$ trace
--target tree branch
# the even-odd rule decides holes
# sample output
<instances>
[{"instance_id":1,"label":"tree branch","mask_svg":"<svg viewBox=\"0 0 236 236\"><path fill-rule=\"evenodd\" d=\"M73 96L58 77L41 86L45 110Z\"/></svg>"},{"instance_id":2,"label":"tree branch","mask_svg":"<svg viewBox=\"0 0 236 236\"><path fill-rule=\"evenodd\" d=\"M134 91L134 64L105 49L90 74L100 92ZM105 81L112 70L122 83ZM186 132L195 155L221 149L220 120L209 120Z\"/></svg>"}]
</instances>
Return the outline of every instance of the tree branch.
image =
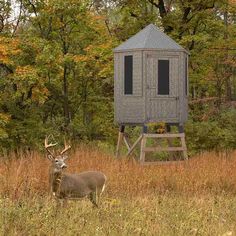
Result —
<instances>
[{"instance_id":1,"label":"tree branch","mask_svg":"<svg viewBox=\"0 0 236 236\"><path fill-rule=\"evenodd\" d=\"M112 36L112 33L109 26L109 22L107 18L105 21L105 23L106 27L110 36Z\"/></svg>"},{"instance_id":2,"label":"tree branch","mask_svg":"<svg viewBox=\"0 0 236 236\"><path fill-rule=\"evenodd\" d=\"M0 16L0 32L2 32L4 28L4 18L1 14Z\"/></svg>"},{"instance_id":3,"label":"tree branch","mask_svg":"<svg viewBox=\"0 0 236 236\"><path fill-rule=\"evenodd\" d=\"M165 6L164 0L158 0L158 3L157 3L153 0L148 0L149 3L156 7L159 11L159 13L162 19L164 19L167 15L168 13ZM163 24L164 30L167 33L171 32L173 29L173 27L172 26Z\"/></svg>"},{"instance_id":4,"label":"tree branch","mask_svg":"<svg viewBox=\"0 0 236 236\"><path fill-rule=\"evenodd\" d=\"M38 15L36 7L30 0L28 0L29 5L31 6L36 17L38 17ZM37 23L39 27L41 35L43 36L43 29L40 22L38 20Z\"/></svg>"},{"instance_id":5,"label":"tree branch","mask_svg":"<svg viewBox=\"0 0 236 236\"><path fill-rule=\"evenodd\" d=\"M9 73L9 74L14 72L13 71L9 66L5 65L7 64L0 63L0 67L5 68L3 69Z\"/></svg>"}]
</instances>

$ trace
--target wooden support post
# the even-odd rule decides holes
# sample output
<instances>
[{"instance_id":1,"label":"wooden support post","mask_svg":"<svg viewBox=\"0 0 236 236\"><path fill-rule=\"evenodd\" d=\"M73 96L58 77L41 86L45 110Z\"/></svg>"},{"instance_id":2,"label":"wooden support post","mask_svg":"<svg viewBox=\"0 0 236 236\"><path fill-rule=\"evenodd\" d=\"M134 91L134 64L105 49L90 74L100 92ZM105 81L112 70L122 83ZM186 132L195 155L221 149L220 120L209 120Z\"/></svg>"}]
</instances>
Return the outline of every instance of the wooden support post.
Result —
<instances>
[{"instance_id":1,"label":"wooden support post","mask_svg":"<svg viewBox=\"0 0 236 236\"><path fill-rule=\"evenodd\" d=\"M179 133L184 133L184 128L183 124L179 124L178 127Z\"/></svg>"},{"instance_id":2,"label":"wooden support post","mask_svg":"<svg viewBox=\"0 0 236 236\"><path fill-rule=\"evenodd\" d=\"M166 124L166 132L169 133L171 132L171 125L170 124Z\"/></svg>"},{"instance_id":3,"label":"wooden support post","mask_svg":"<svg viewBox=\"0 0 236 236\"><path fill-rule=\"evenodd\" d=\"M145 124L143 127L143 133L141 143L140 158L140 163L144 163L145 161L145 154L146 142L147 138L146 140L147 128L147 127Z\"/></svg>"},{"instance_id":4,"label":"wooden support post","mask_svg":"<svg viewBox=\"0 0 236 236\"><path fill-rule=\"evenodd\" d=\"M183 157L186 161L188 159L187 150L187 148L185 140L184 128L183 124L180 124L178 127L179 133L183 134L181 137L181 144L183 148Z\"/></svg>"},{"instance_id":5,"label":"wooden support post","mask_svg":"<svg viewBox=\"0 0 236 236\"><path fill-rule=\"evenodd\" d=\"M120 155L120 152L121 144L124 134L125 126L123 125L121 125L119 130L118 139L116 151L116 157L117 159Z\"/></svg>"},{"instance_id":6,"label":"wooden support post","mask_svg":"<svg viewBox=\"0 0 236 236\"><path fill-rule=\"evenodd\" d=\"M143 132L145 135L148 131L148 129L146 125L143 125Z\"/></svg>"},{"instance_id":7,"label":"wooden support post","mask_svg":"<svg viewBox=\"0 0 236 236\"><path fill-rule=\"evenodd\" d=\"M187 148L185 140L185 136L181 137L181 142L183 150L183 156L186 161L188 158L187 152Z\"/></svg>"},{"instance_id":8,"label":"wooden support post","mask_svg":"<svg viewBox=\"0 0 236 236\"><path fill-rule=\"evenodd\" d=\"M171 125L170 124L166 124L166 131L167 133L171 133ZM172 140L169 138L167 138L167 142L169 147L172 147L173 145ZM173 160L173 159L175 155L175 153L168 152L170 153L169 154L168 157L169 155L169 160Z\"/></svg>"},{"instance_id":9,"label":"wooden support post","mask_svg":"<svg viewBox=\"0 0 236 236\"><path fill-rule=\"evenodd\" d=\"M140 158L140 162L141 164L145 162L145 155L146 141L147 138L144 136L143 135L141 142Z\"/></svg>"}]
</instances>

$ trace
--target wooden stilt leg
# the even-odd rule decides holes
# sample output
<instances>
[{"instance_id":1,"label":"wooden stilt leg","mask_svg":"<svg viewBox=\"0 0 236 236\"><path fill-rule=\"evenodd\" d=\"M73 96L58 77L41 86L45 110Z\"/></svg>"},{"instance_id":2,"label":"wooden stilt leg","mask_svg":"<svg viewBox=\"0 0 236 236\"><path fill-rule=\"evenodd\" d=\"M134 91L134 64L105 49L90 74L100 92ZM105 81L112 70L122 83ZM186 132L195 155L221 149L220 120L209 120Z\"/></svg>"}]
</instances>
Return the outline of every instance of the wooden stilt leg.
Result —
<instances>
[{"instance_id":1,"label":"wooden stilt leg","mask_svg":"<svg viewBox=\"0 0 236 236\"><path fill-rule=\"evenodd\" d=\"M167 133L171 133L171 126L168 124L166 124L166 131ZM169 147L172 147L173 145L172 140L169 138L167 138L167 142ZM173 160L174 155L175 157L174 153L169 152L168 158L169 160Z\"/></svg>"},{"instance_id":2,"label":"wooden stilt leg","mask_svg":"<svg viewBox=\"0 0 236 236\"><path fill-rule=\"evenodd\" d=\"M120 130L118 135L118 139L116 151L116 158L119 158L120 154L121 143L124 135L124 132L125 126L120 126Z\"/></svg>"},{"instance_id":3,"label":"wooden stilt leg","mask_svg":"<svg viewBox=\"0 0 236 236\"><path fill-rule=\"evenodd\" d=\"M181 141L183 149L183 156L186 161L188 158L187 152L187 148L185 140L185 136L183 136L182 138L181 136Z\"/></svg>"},{"instance_id":4,"label":"wooden stilt leg","mask_svg":"<svg viewBox=\"0 0 236 236\"><path fill-rule=\"evenodd\" d=\"M188 159L187 150L186 142L185 141L184 128L182 124L181 123L178 127L179 131L179 133L183 133L183 136L181 138L181 143L183 150L183 156L186 161Z\"/></svg>"},{"instance_id":5,"label":"wooden stilt leg","mask_svg":"<svg viewBox=\"0 0 236 236\"><path fill-rule=\"evenodd\" d=\"M145 153L146 143L147 139L145 135L143 135L142 138L141 143L140 158L140 163L144 163L145 161ZM147 132L147 127L145 124L143 127L143 134L146 134Z\"/></svg>"},{"instance_id":6,"label":"wooden stilt leg","mask_svg":"<svg viewBox=\"0 0 236 236\"><path fill-rule=\"evenodd\" d=\"M143 136L141 142L140 158L140 162L141 164L145 162L145 152L146 142L146 138L147 137Z\"/></svg>"}]
</instances>

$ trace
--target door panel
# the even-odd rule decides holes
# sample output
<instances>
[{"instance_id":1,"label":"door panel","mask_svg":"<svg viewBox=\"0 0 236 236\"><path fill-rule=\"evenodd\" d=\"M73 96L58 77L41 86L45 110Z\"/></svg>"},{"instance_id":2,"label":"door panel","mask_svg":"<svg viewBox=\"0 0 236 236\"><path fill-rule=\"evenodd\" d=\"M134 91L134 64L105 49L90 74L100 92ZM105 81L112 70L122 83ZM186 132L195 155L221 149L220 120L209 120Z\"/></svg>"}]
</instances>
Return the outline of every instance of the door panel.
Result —
<instances>
[{"instance_id":1,"label":"door panel","mask_svg":"<svg viewBox=\"0 0 236 236\"><path fill-rule=\"evenodd\" d=\"M147 70L146 76L146 98L147 96L146 105L146 112L148 122L155 121L170 121L174 122L178 119L179 113L178 85L179 79L179 57L159 57L155 55L148 55L146 62L147 62L146 66ZM158 74L162 76L162 73L158 72L158 60L169 60L169 94L163 95L158 94Z\"/></svg>"}]
</instances>

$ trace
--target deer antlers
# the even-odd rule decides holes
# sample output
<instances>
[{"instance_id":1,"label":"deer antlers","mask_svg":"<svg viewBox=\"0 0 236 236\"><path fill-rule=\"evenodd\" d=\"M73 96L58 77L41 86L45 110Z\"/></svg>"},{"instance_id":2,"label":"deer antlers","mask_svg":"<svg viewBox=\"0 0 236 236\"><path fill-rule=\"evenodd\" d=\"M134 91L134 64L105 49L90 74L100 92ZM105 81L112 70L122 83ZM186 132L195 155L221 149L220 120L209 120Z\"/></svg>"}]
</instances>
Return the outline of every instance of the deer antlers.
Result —
<instances>
[{"instance_id":1,"label":"deer antlers","mask_svg":"<svg viewBox=\"0 0 236 236\"><path fill-rule=\"evenodd\" d=\"M48 141L49 137L53 136L51 135L47 136L46 136L45 140L44 144L45 142L45 148L49 154L53 157L54 156L53 152L52 152L48 149L51 147L53 147L57 145L57 143L49 143L48 145ZM61 155L68 151L71 147L70 145L67 145L65 139L64 141L64 150L60 152L60 156Z\"/></svg>"},{"instance_id":2,"label":"deer antlers","mask_svg":"<svg viewBox=\"0 0 236 236\"><path fill-rule=\"evenodd\" d=\"M57 143L52 144L54 143L52 143L48 144L48 140L51 135L47 136L46 135L45 142L45 148L49 154L53 156L53 154L49 149L49 148L57 145Z\"/></svg>"},{"instance_id":3,"label":"deer antlers","mask_svg":"<svg viewBox=\"0 0 236 236\"><path fill-rule=\"evenodd\" d=\"M71 147L70 145L67 145L65 139L64 142L64 150L60 152L61 155L68 151Z\"/></svg>"}]
</instances>

